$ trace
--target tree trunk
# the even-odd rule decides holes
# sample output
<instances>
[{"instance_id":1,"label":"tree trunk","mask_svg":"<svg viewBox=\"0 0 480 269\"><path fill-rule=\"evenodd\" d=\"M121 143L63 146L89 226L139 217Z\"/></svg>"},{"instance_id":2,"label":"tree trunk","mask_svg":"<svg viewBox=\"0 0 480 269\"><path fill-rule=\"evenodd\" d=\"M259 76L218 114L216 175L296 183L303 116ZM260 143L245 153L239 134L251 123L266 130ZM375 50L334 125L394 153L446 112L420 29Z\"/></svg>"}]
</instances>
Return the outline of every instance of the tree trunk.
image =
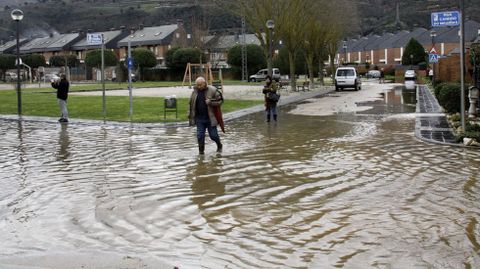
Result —
<instances>
[{"instance_id":1,"label":"tree trunk","mask_svg":"<svg viewBox=\"0 0 480 269\"><path fill-rule=\"evenodd\" d=\"M309 88L312 89L314 88L314 63L313 65L314 58L313 54L309 55L306 55L306 60L308 68L309 80Z\"/></svg>"},{"instance_id":2,"label":"tree trunk","mask_svg":"<svg viewBox=\"0 0 480 269\"><path fill-rule=\"evenodd\" d=\"M334 60L335 55L330 55L330 75L333 79L335 72L335 65Z\"/></svg>"},{"instance_id":3,"label":"tree trunk","mask_svg":"<svg viewBox=\"0 0 480 269\"><path fill-rule=\"evenodd\" d=\"M290 75L290 81L291 91L296 90L296 83L295 66L295 58L296 60L295 54L290 51L289 52L289 57Z\"/></svg>"},{"instance_id":4,"label":"tree trunk","mask_svg":"<svg viewBox=\"0 0 480 269\"><path fill-rule=\"evenodd\" d=\"M324 67L324 63L323 60L319 60L319 72L318 74L319 78L319 82L322 87L324 84L324 75L323 71Z\"/></svg>"}]
</instances>

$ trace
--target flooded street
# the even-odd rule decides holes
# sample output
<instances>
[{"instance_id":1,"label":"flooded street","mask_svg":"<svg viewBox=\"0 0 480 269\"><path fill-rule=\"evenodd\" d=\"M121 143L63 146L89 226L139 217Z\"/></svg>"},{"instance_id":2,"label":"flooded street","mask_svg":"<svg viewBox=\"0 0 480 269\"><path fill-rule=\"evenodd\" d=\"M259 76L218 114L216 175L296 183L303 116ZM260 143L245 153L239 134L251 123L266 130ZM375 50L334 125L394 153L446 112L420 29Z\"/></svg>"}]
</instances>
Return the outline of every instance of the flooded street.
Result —
<instances>
[{"instance_id":1,"label":"flooded street","mask_svg":"<svg viewBox=\"0 0 480 269\"><path fill-rule=\"evenodd\" d=\"M328 116L304 116L287 113L296 106L281 108L278 124L265 124L263 114L258 113L228 123L228 133L223 136L225 152L216 155L214 143L208 140L205 157L199 157L193 128L133 128L120 126L64 125L34 122L0 121L0 230L0 264L22 264L22 257L33 256L54 260L62 256L83 253L112 253L131 257L140 256L154 257L181 268L480 268L480 169L480 151L424 143L414 138L415 93L395 89L385 93L383 99L360 104L371 107L359 113Z\"/></svg>"}]
</instances>

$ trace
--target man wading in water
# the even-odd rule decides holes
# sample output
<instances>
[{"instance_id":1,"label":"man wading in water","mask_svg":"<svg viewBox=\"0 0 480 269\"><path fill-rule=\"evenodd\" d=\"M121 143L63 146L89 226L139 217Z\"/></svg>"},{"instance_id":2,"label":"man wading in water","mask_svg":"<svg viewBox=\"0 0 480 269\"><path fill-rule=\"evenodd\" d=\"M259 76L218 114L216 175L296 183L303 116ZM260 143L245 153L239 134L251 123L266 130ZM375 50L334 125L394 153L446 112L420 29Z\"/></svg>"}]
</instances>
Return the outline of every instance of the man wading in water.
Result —
<instances>
[{"instance_id":1,"label":"man wading in water","mask_svg":"<svg viewBox=\"0 0 480 269\"><path fill-rule=\"evenodd\" d=\"M204 154L205 146L205 133L208 129L209 138L217 144L217 152L221 152L223 147L217 129L218 122L214 112L214 107L222 106L223 98L220 92L214 86L207 86L206 80L202 77L198 77L195 82L195 86L190 99L189 114L189 122L190 126L196 126L197 130L197 135L199 154Z\"/></svg>"}]
</instances>

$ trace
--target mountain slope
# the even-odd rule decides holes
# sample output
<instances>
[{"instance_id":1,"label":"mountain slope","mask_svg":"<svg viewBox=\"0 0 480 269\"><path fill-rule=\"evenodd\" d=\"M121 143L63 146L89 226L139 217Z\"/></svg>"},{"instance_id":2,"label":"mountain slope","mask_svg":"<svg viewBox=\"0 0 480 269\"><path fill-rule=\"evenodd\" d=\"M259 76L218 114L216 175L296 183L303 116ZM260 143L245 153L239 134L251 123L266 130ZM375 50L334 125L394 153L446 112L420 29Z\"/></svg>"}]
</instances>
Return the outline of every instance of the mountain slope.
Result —
<instances>
[{"instance_id":1,"label":"mountain slope","mask_svg":"<svg viewBox=\"0 0 480 269\"><path fill-rule=\"evenodd\" d=\"M67 32L81 30L106 30L122 26L129 27L136 27L141 24L146 26L176 23L178 19L182 19L188 27L191 23L197 23L204 18L204 23L209 29L220 31L225 28L240 27L239 19L213 5L212 1L202 0L0 0L0 40L11 39L15 32L15 26L9 15L12 8L20 8L25 12L25 17L21 24L23 36L30 37L47 34L53 32ZM401 29L410 29L416 26L429 28L430 15L432 11L457 9L453 4L458 1L446 0L350 0L357 6L359 17L360 27L351 27L361 31L349 34L355 35L360 34L379 33ZM467 17L480 21L480 6L477 0L465 0L466 4ZM398 1L399 21L396 20L396 5Z\"/></svg>"}]
</instances>

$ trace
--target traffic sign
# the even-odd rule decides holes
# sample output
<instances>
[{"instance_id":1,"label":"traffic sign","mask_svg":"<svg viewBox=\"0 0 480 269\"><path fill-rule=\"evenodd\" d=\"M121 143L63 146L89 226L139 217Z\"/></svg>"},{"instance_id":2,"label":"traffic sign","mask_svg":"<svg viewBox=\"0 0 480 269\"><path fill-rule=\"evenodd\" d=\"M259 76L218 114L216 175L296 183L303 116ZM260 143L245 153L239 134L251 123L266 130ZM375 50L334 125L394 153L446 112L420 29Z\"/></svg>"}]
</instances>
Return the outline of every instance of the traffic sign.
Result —
<instances>
[{"instance_id":1,"label":"traffic sign","mask_svg":"<svg viewBox=\"0 0 480 269\"><path fill-rule=\"evenodd\" d=\"M431 13L431 26L434 27L440 27L459 26L460 24L460 12L458 11L452 11L448 12L439 12Z\"/></svg>"},{"instance_id":2,"label":"traffic sign","mask_svg":"<svg viewBox=\"0 0 480 269\"><path fill-rule=\"evenodd\" d=\"M103 36L102 34L98 34L94 33L95 34L87 34L87 43L90 45L101 45L103 42Z\"/></svg>"},{"instance_id":3,"label":"traffic sign","mask_svg":"<svg viewBox=\"0 0 480 269\"><path fill-rule=\"evenodd\" d=\"M429 54L429 63L438 63L438 54Z\"/></svg>"},{"instance_id":4,"label":"traffic sign","mask_svg":"<svg viewBox=\"0 0 480 269\"><path fill-rule=\"evenodd\" d=\"M435 51L435 47L432 47L432 48L429 53L432 54L438 54L436 50Z\"/></svg>"},{"instance_id":5,"label":"traffic sign","mask_svg":"<svg viewBox=\"0 0 480 269\"><path fill-rule=\"evenodd\" d=\"M134 59L130 57L128 58L127 59L127 68L129 69L133 69L134 67Z\"/></svg>"}]
</instances>

